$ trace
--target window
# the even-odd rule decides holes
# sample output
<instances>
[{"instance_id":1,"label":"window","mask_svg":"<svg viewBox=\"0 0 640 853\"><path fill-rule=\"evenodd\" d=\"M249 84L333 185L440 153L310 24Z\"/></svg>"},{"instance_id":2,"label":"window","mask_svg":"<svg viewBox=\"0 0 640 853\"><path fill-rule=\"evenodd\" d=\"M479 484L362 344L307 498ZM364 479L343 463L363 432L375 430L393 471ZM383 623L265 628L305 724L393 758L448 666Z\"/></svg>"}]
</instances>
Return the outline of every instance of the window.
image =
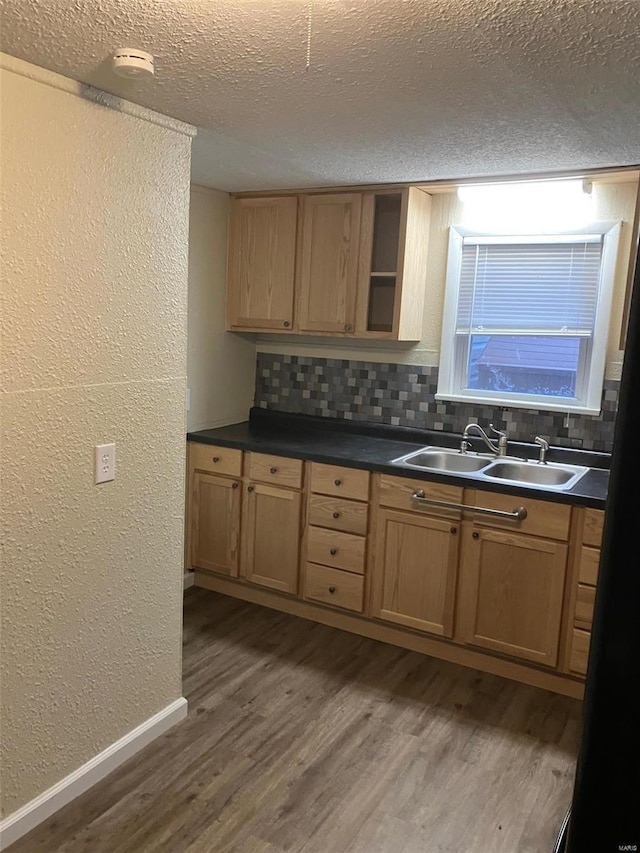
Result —
<instances>
[{"instance_id":1,"label":"window","mask_svg":"<svg viewBox=\"0 0 640 853\"><path fill-rule=\"evenodd\" d=\"M600 410L619 223L598 221L574 233L519 235L485 234L457 226L451 227L442 338L441 360L437 398L511 406L598 414Z\"/></svg>"}]
</instances>

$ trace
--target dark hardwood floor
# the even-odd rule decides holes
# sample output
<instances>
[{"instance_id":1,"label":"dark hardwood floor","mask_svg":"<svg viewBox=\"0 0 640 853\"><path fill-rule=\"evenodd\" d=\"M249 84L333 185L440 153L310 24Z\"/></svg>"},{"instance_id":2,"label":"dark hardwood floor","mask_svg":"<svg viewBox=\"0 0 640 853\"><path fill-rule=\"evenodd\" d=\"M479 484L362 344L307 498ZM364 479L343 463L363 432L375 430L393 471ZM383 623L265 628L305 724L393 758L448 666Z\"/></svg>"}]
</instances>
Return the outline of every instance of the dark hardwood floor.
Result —
<instances>
[{"instance_id":1,"label":"dark hardwood floor","mask_svg":"<svg viewBox=\"0 0 640 853\"><path fill-rule=\"evenodd\" d=\"M184 651L184 694L189 700L189 717L96 786L8 849L12 853L183 853L303 853L548 853L570 800L581 713L579 702L198 589L185 594Z\"/></svg>"}]
</instances>

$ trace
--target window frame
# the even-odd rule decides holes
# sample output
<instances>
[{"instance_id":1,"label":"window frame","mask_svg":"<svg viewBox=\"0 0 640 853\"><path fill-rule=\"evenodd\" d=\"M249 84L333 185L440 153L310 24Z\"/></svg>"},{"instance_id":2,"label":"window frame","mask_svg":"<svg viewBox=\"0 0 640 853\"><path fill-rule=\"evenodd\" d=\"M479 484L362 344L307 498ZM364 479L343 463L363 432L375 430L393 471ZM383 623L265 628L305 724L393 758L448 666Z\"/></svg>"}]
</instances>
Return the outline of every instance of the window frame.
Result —
<instances>
[{"instance_id":1,"label":"window frame","mask_svg":"<svg viewBox=\"0 0 640 853\"><path fill-rule=\"evenodd\" d=\"M556 232L541 232L537 234L512 232L499 234L467 228L457 225L450 225L441 338L440 362L436 400L472 403L512 408L521 408L593 415L600 415L618 251L621 222L599 220L578 229ZM501 237L511 241L518 237L540 237L540 242L554 242L553 238L584 237L585 234L602 234L602 252L593 335L586 338L586 344L581 346L576 381L576 396L571 398L532 394L502 395L494 390L465 389L468 372L468 335L463 352L456 333L463 245L466 237L495 244Z\"/></svg>"}]
</instances>

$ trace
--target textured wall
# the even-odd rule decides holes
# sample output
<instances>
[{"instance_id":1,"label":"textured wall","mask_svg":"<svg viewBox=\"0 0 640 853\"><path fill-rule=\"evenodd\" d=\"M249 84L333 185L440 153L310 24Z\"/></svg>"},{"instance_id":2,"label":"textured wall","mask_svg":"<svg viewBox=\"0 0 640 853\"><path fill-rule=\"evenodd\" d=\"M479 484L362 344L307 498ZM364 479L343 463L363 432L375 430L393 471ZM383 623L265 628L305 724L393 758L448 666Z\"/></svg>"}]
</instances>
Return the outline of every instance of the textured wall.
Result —
<instances>
[{"instance_id":1,"label":"textured wall","mask_svg":"<svg viewBox=\"0 0 640 853\"><path fill-rule=\"evenodd\" d=\"M190 393L190 410L187 414L188 430L196 430L241 421L247 418L253 397L255 370L255 344L251 336L232 335L225 332L226 264L229 196L225 193L192 185L190 213L189 261L188 356L187 376Z\"/></svg>"},{"instance_id":2,"label":"textured wall","mask_svg":"<svg viewBox=\"0 0 640 853\"><path fill-rule=\"evenodd\" d=\"M425 305L421 340L416 343L384 343L319 337L257 335L257 351L278 355L282 354L363 361L391 362L434 367L439 364L440 343L446 276L449 229L451 225L464 222L464 207L454 193L433 194L430 226ZM628 182L593 184L594 219L622 221L614 288L606 371L607 378L619 380L623 354L618 348L632 244L632 229L638 185L635 181Z\"/></svg>"},{"instance_id":3,"label":"textured wall","mask_svg":"<svg viewBox=\"0 0 640 853\"><path fill-rule=\"evenodd\" d=\"M2 72L2 207L9 213L2 218L2 541L2 815L14 811L181 695L181 633L188 228L190 137L135 109L127 113L95 103L95 94L2 55ZM93 486L93 447L111 440L117 445L117 479L101 486Z\"/></svg>"}]
</instances>

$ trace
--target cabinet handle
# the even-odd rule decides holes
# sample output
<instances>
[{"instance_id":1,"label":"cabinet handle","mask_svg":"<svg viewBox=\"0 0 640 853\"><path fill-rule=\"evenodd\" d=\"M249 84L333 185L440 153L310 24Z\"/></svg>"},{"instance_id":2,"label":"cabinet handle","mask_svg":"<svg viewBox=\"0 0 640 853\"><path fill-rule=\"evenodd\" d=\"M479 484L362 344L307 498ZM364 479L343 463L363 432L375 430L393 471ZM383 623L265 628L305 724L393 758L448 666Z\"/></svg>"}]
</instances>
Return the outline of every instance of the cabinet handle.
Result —
<instances>
[{"instance_id":1,"label":"cabinet handle","mask_svg":"<svg viewBox=\"0 0 640 853\"><path fill-rule=\"evenodd\" d=\"M473 532L472 534L472 538L476 540L477 540L481 537L480 536L479 532Z\"/></svg>"},{"instance_id":2,"label":"cabinet handle","mask_svg":"<svg viewBox=\"0 0 640 853\"><path fill-rule=\"evenodd\" d=\"M456 526L452 526L450 529L450 533L452 534L456 534L458 529Z\"/></svg>"},{"instance_id":3,"label":"cabinet handle","mask_svg":"<svg viewBox=\"0 0 640 853\"><path fill-rule=\"evenodd\" d=\"M333 511L333 515L332 513L334 519L338 519L340 516L340 512L336 512L338 511L334 512Z\"/></svg>"},{"instance_id":4,"label":"cabinet handle","mask_svg":"<svg viewBox=\"0 0 640 853\"><path fill-rule=\"evenodd\" d=\"M328 589L331 594L334 594L336 591L336 587L334 586L330 586Z\"/></svg>"},{"instance_id":5,"label":"cabinet handle","mask_svg":"<svg viewBox=\"0 0 640 853\"><path fill-rule=\"evenodd\" d=\"M278 468L276 467L271 467L270 469L270 473L272 474L276 474L278 472Z\"/></svg>"},{"instance_id":6,"label":"cabinet handle","mask_svg":"<svg viewBox=\"0 0 640 853\"><path fill-rule=\"evenodd\" d=\"M352 330L352 324L348 323L344 325L344 330L348 332Z\"/></svg>"},{"instance_id":7,"label":"cabinet handle","mask_svg":"<svg viewBox=\"0 0 640 853\"><path fill-rule=\"evenodd\" d=\"M234 490L238 488L238 483L234 482L232 485L232 489L234 489Z\"/></svg>"},{"instance_id":8,"label":"cabinet handle","mask_svg":"<svg viewBox=\"0 0 640 853\"><path fill-rule=\"evenodd\" d=\"M417 503L449 509L461 510L469 512L488 515L494 517L505 518L518 521L522 521L527 518L528 514L526 508L521 506L516 508L511 512L482 507L470 506L463 504L442 501L425 497L423 490L417 490L411 494L411 500Z\"/></svg>"},{"instance_id":9,"label":"cabinet handle","mask_svg":"<svg viewBox=\"0 0 640 853\"><path fill-rule=\"evenodd\" d=\"M290 322L285 320L283 324L285 328L289 328L290 326Z\"/></svg>"},{"instance_id":10,"label":"cabinet handle","mask_svg":"<svg viewBox=\"0 0 640 853\"><path fill-rule=\"evenodd\" d=\"M218 456L213 456L212 458L212 462L214 463L218 463L220 461L220 457Z\"/></svg>"},{"instance_id":11,"label":"cabinet handle","mask_svg":"<svg viewBox=\"0 0 640 853\"><path fill-rule=\"evenodd\" d=\"M342 483L343 482L339 479L335 479L334 482L335 486L340 486Z\"/></svg>"},{"instance_id":12,"label":"cabinet handle","mask_svg":"<svg viewBox=\"0 0 640 853\"><path fill-rule=\"evenodd\" d=\"M254 487L253 485L249 485L247 491L250 492L250 493L254 491Z\"/></svg>"},{"instance_id":13,"label":"cabinet handle","mask_svg":"<svg viewBox=\"0 0 640 853\"><path fill-rule=\"evenodd\" d=\"M338 548L331 548L330 550L330 554L333 556L335 556L337 553Z\"/></svg>"}]
</instances>

